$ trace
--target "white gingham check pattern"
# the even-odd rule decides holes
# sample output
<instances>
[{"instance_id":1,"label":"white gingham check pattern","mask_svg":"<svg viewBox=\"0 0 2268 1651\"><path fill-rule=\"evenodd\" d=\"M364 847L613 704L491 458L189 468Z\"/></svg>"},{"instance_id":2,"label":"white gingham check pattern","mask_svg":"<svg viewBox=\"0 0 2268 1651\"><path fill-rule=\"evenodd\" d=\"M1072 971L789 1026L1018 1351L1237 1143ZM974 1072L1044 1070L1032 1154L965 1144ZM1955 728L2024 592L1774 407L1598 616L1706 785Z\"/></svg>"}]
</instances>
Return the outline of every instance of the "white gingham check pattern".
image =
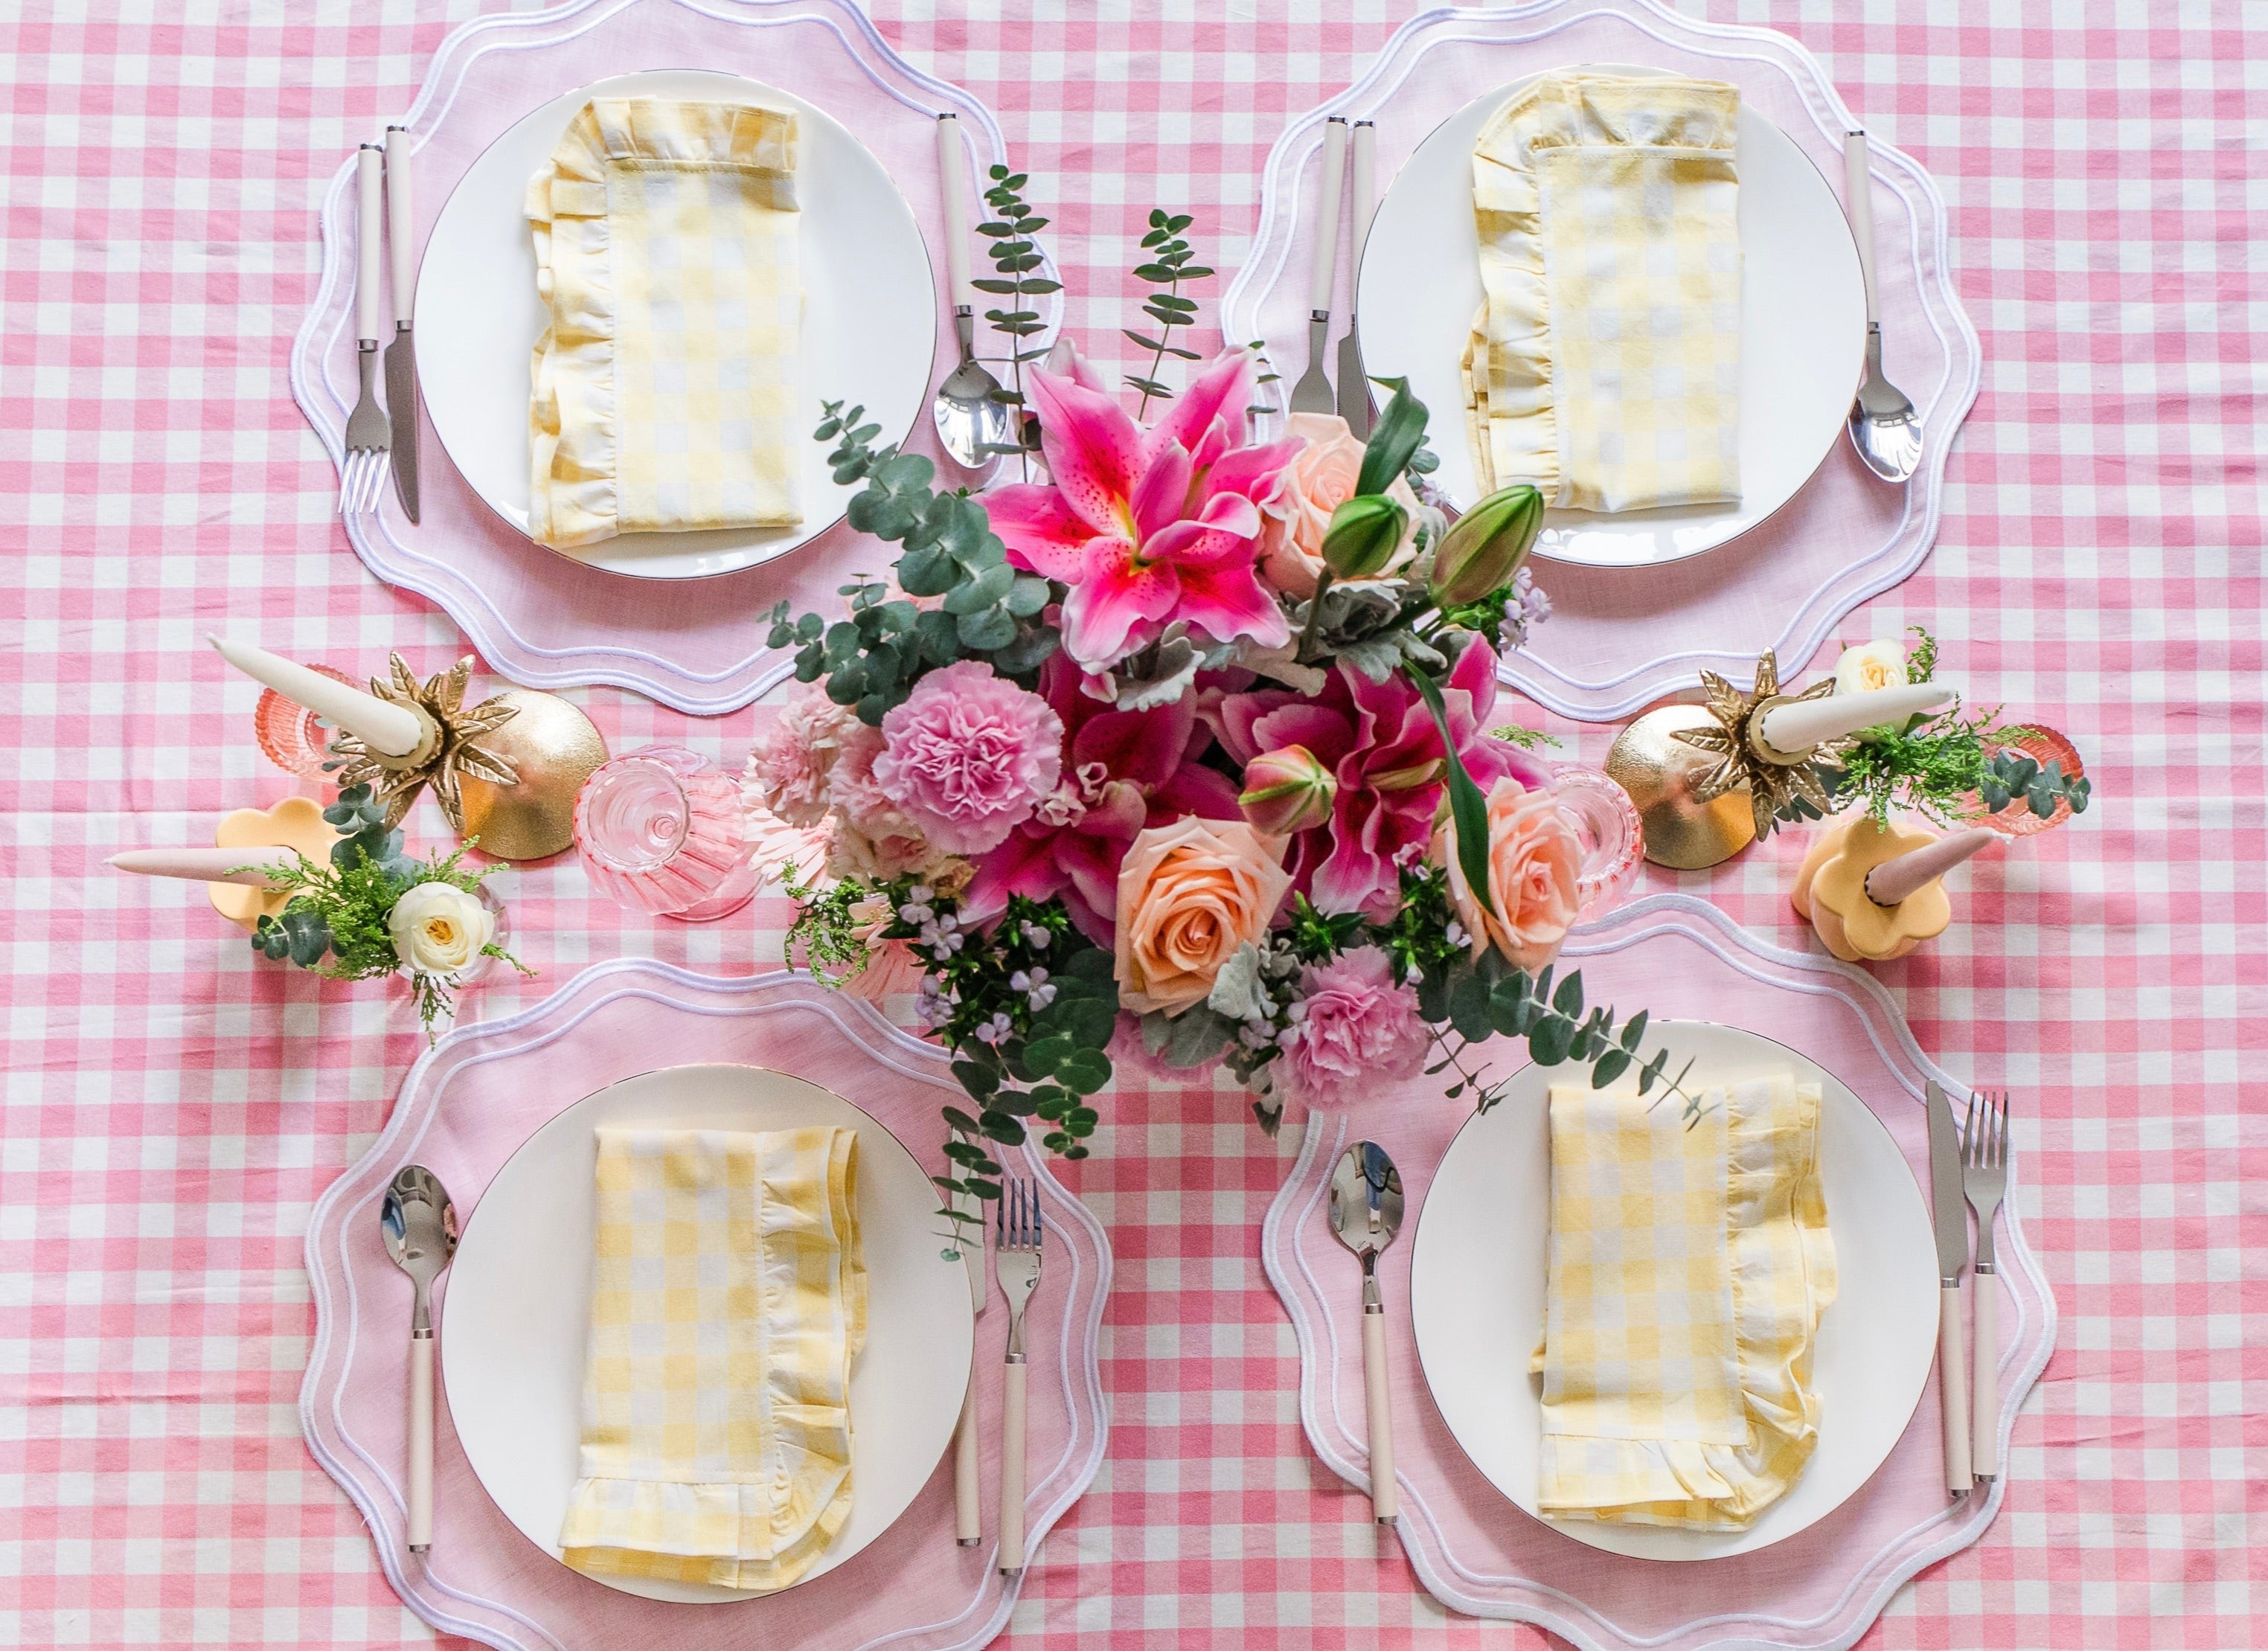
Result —
<instances>
[{"instance_id":1,"label":"white gingham check pattern","mask_svg":"<svg viewBox=\"0 0 2268 1651\"><path fill-rule=\"evenodd\" d=\"M200 841L218 813L291 790L250 744L253 692L202 645L209 628L365 671L397 645L423 670L445 667L462 640L447 619L364 573L335 522L336 479L290 399L284 364L320 267L313 202L342 157L398 116L462 5L67 8L40 0L0 18L0 411L11 461L0 476L0 817L8 881L0 1263L0 1638L27 1645L423 1645L431 1637L386 1587L357 1519L300 1441L294 1404L311 1330L299 1237L312 1199L372 1138L422 1041L404 1000L258 963L188 886L120 880L99 864L116 845ZM2025 1217L2064 1316L2059 1347L2012 1441L2008 1509L1982 1542L1919 1576L1860 1642L1869 1647L2242 1647L2268 1640L2268 1138L2256 1102L2268 982L2259 359L2268 356L2267 13L2256 4L2016 0L1712 0L1697 16L1786 28L1815 52L1877 134L1927 164L1952 204L1953 265L1985 353L1984 393L1953 454L1940 542L1920 571L1845 625L1847 639L1926 621L1971 694L2064 729L2084 749L2099 800L2081 822L1965 868L1955 927L1915 956L1878 969L1939 1061L2014 1091ZM1039 1551L1011 1633L1027 1645L1543 1645L1538 1631L1456 1619L1433 1603L1300 1433L1293 1340L1258 1264L1256 1229L1287 1163L1230 1097L1134 1089L1115 1102L1094 1161L1064 1174L1110 1228L1119 1263L1103 1352L1114 1421L1101 1478ZM1097 8L986 0L972 18L891 0L877 20L902 52L998 110L1065 270L1071 324L1100 355L1140 317L1128 266L1152 203L1193 211L1225 271L1242 254L1266 151L1285 120L1344 85L1410 8L1381 0L1193 0ZM700 929L650 922L594 898L572 860L506 875L515 949L544 974L482 986L481 1013L531 1002L593 960L633 951L738 975L777 959L782 903ZM1648 879L1703 896L1783 945L1809 944L1786 902L1800 834L1706 874ZM608 689L581 695L616 750L664 737L738 763L748 719L701 722ZM1550 726L1594 763L1609 733Z\"/></svg>"}]
</instances>

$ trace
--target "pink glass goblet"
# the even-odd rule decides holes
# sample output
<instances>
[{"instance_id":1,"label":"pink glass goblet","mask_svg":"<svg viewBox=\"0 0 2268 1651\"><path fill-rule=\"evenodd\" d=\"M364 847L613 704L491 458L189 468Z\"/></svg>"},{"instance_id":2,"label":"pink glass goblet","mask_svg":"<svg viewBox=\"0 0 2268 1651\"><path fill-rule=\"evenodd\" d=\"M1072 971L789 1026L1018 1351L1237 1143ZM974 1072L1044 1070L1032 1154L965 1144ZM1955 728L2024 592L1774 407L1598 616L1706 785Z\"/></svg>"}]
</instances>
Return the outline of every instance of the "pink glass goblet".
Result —
<instances>
[{"instance_id":1,"label":"pink glass goblet","mask_svg":"<svg viewBox=\"0 0 2268 1651\"><path fill-rule=\"evenodd\" d=\"M2084 768L2078 751L2064 735L2055 730L2035 726L2009 740L1990 741L1984 755L1988 758L2008 751L2030 757L2043 767L2054 762L2067 781L2084 778ZM2072 817L2069 801L2059 798L2048 818L2036 815L2024 799L2018 797L1997 813L1984 813L1982 796L1973 792L1967 794L1966 802L1981 817L1975 822L2009 837L2023 837L2051 829Z\"/></svg>"},{"instance_id":2,"label":"pink glass goblet","mask_svg":"<svg viewBox=\"0 0 2268 1651\"><path fill-rule=\"evenodd\" d=\"M656 745L615 758L594 771L578 796L574 833L593 884L618 904L689 922L713 920L737 910L752 898L757 880L746 840L745 819L738 785L714 764L685 748Z\"/></svg>"},{"instance_id":3,"label":"pink glass goblet","mask_svg":"<svg viewBox=\"0 0 2268 1651\"><path fill-rule=\"evenodd\" d=\"M255 741L265 755L284 771L301 778L326 782L330 778L323 765L328 759L329 726L311 711L270 689L263 689L254 711ZM318 674L350 686L361 687L345 674L326 665L313 664L306 667Z\"/></svg>"},{"instance_id":4,"label":"pink glass goblet","mask_svg":"<svg viewBox=\"0 0 2268 1651\"><path fill-rule=\"evenodd\" d=\"M1643 852L1642 822L1627 792L1603 772L1568 764L1555 770L1550 787L1562 814L1574 830L1583 854L1579 876L1579 923L1597 920L1619 903L1635 877Z\"/></svg>"}]
</instances>

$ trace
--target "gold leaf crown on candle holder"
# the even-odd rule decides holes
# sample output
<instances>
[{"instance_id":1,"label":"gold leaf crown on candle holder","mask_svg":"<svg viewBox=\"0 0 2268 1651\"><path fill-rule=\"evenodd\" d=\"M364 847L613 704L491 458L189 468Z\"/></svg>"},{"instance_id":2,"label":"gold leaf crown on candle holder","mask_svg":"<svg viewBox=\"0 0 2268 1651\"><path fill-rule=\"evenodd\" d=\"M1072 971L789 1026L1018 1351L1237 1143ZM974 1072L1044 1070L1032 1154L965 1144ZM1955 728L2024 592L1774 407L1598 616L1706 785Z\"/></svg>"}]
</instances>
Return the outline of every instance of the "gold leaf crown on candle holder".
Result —
<instances>
[{"instance_id":1,"label":"gold leaf crown on candle holder","mask_svg":"<svg viewBox=\"0 0 2268 1651\"><path fill-rule=\"evenodd\" d=\"M390 654L391 682L372 677L369 691L378 698L419 712L431 726L428 737L405 756L390 756L372 748L359 736L341 731L331 742L331 752L345 763L334 778L341 787L369 784L374 800L385 806L387 829L399 825L423 789L431 784L453 830L464 834L460 774L503 785L517 785L519 777L509 760L483 746L482 740L518 715L518 707L495 697L467 711L461 704L475 660L468 654L447 671L420 682L399 653Z\"/></svg>"},{"instance_id":2,"label":"gold leaf crown on candle holder","mask_svg":"<svg viewBox=\"0 0 2268 1651\"><path fill-rule=\"evenodd\" d=\"M1758 659L1753 690L1742 693L1718 673L1704 669L1700 674L1707 697L1703 708L1717 726L1675 729L1669 738L1717 755L1718 763L1693 785L1693 799L1703 805L1745 785L1749 790L1756 837L1770 837L1778 816L1800 800L1823 816L1836 808L1817 766L1820 759L1837 757L1854 748L1856 738L1847 735L1823 741L1800 753L1781 752L1765 739L1761 727L1764 714L1780 705L1822 698L1835 692L1835 679L1829 677L1794 695L1781 694L1775 651L1767 648Z\"/></svg>"}]
</instances>

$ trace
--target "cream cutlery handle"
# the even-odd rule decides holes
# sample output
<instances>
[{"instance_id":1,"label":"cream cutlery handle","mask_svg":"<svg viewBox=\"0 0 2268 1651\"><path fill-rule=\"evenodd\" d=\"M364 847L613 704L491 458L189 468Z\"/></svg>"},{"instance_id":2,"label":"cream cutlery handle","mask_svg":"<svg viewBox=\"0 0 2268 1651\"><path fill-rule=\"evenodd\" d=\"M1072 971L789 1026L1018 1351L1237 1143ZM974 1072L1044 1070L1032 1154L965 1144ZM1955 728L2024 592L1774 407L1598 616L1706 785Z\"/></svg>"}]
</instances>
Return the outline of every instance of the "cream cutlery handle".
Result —
<instances>
[{"instance_id":1,"label":"cream cutlery handle","mask_svg":"<svg viewBox=\"0 0 2268 1651\"><path fill-rule=\"evenodd\" d=\"M1861 267L1866 299L1867 319L1870 326L1880 321L1872 206L1868 141L1863 129L1847 133L1845 151L1846 168L1846 204Z\"/></svg>"},{"instance_id":2,"label":"cream cutlery handle","mask_svg":"<svg viewBox=\"0 0 2268 1651\"><path fill-rule=\"evenodd\" d=\"M1312 255L1309 309L1312 314L1330 310L1336 270L1341 200L1349 129L1344 117L1333 116L1327 122L1320 173L1317 234Z\"/></svg>"},{"instance_id":3,"label":"cream cutlery handle","mask_svg":"<svg viewBox=\"0 0 2268 1651\"><path fill-rule=\"evenodd\" d=\"M1351 279L1358 285L1364 248L1375 210L1375 127L1367 120L1354 124L1351 135L1352 166L1351 238Z\"/></svg>"},{"instance_id":4,"label":"cream cutlery handle","mask_svg":"<svg viewBox=\"0 0 2268 1651\"><path fill-rule=\"evenodd\" d=\"M390 125L386 135L385 174L387 191L387 239L390 257L390 284L394 314L398 325L411 322L414 310L414 273L415 227L410 136L405 129Z\"/></svg>"},{"instance_id":5,"label":"cream cutlery handle","mask_svg":"<svg viewBox=\"0 0 2268 1651\"><path fill-rule=\"evenodd\" d=\"M1974 1393L1973 1413L1974 1428L1973 1471L1977 1478L1991 1478L1999 1472L1997 1434L1998 1394L1997 1275L1980 1271L1974 1274Z\"/></svg>"},{"instance_id":6,"label":"cream cutlery handle","mask_svg":"<svg viewBox=\"0 0 2268 1651\"><path fill-rule=\"evenodd\" d=\"M999 1484L999 1517L1001 1531L998 1567L1004 1574L1020 1574L1025 1566L1026 1389L1027 1367L1020 1358L1005 1365L1001 1414L1002 1449Z\"/></svg>"},{"instance_id":7,"label":"cream cutlery handle","mask_svg":"<svg viewBox=\"0 0 2268 1651\"><path fill-rule=\"evenodd\" d=\"M953 306L973 305L969 262L969 227L964 188L967 167L965 151L956 114L945 114L936 122L946 250Z\"/></svg>"},{"instance_id":8,"label":"cream cutlery handle","mask_svg":"<svg viewBox=\"0 0 2268 1651\"><path fill-rule=\"evenodd\" d=\"M380 309L380 248L382 241L383 151L377 144L363 144L357 151L357 185L358 188L357 292L357 340L374 342L379 336Z\"/></svg>"},{"instance_id":9,"label":"cream cutlery handle","mask_svg":"<svg viewBox=\"0 0 2268 1651\"><path fill-rule=\"evenodd\" d=\"M431 1332L414 1334L410 1345L407 1482L407 1544L412 1552L423 1552L430 1548L431 1538L431 1481L433 1447L433 1339Z\"/></svg>"},{"instance_id":10,"label":"cream cutlery handle","mask_svg":"<svg viewBox=\"0 0 2268 1651\"><path fill-rule=\"evenodd\" d=\"M1394 1461L1384 1313L1381 1306L1366 1304L1363 1316L1363 1344L1370 1472L1374 1520L1381 1524L1392 1524L1398 1519L1398 1494Z\"/></svg>"},{"instance_id":11,"label":"cream cutlery handle","mask_svg":"<svg viewBox=\"0 0 2268 1651\"><path fill-rule=\"evenodd\" d=\"M1973 1488L1968 1407L1970 1369L1963 1353L1960 1290L1957 1283L1940 1286L1940 1367L1947 1489L1956 1497Z\"/></svg>"},{"instance_id":12,"label":"cream cutlery handle","mask_svg":"<svg viewBox=\"0 0 2268 1651\"><path fill-rule=\"evenodd\" d=\"M980 1466L976 1375L973 1368L965 1393L955 1434L955 1483L956 1539L961 1546L972 1546L981 1543Z\"/></svg>"}]
</instances>

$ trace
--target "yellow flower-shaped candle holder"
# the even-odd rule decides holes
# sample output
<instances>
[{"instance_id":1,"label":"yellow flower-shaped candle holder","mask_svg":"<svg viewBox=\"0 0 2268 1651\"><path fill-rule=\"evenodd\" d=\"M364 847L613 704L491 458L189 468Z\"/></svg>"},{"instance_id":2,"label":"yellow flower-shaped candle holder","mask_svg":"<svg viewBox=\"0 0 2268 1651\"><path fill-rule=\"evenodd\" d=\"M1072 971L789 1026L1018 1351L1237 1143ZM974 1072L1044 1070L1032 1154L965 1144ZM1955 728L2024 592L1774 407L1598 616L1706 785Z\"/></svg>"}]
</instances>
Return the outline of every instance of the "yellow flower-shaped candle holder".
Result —
<instances>
[{"instance_id":1,"label":"yellow flower-shaped candle holder","mask_svg":"<svg viewBox=\"0 0 2268 1651\"><path fill-rule=\"evenodd\" d=\"M1862 814L1828 825L1813 841L1800 868L1792 897L1793 908L1811 924L1833 955L1845 962L1874 962L1903 957L1945 931L1952 918L1952 903L1942 881L1946 873L1993 840L1992 832L1973 830L1946 838L1925 827L1883 827Z\"/></svg>"},{"instance_id":2,"label":"yellow flower-shaped candle holder","mask_svg":"<svg viewBox=\"0 0 2268 1651\"><path fill-rule=\"evenodd\" d=\"M321 805L311 798L294 795L268 809L241 808L223 815L215 832L216 847L247 850L247 861L258 858L249 851L279 847L291 848L313 863L325 864L340 837L322 816ZM280 916L291 896L287 891L216 881L207 885L210 903L222 916L248 932L254 929L261 916Z\"/></svg>"}]
</instances>

